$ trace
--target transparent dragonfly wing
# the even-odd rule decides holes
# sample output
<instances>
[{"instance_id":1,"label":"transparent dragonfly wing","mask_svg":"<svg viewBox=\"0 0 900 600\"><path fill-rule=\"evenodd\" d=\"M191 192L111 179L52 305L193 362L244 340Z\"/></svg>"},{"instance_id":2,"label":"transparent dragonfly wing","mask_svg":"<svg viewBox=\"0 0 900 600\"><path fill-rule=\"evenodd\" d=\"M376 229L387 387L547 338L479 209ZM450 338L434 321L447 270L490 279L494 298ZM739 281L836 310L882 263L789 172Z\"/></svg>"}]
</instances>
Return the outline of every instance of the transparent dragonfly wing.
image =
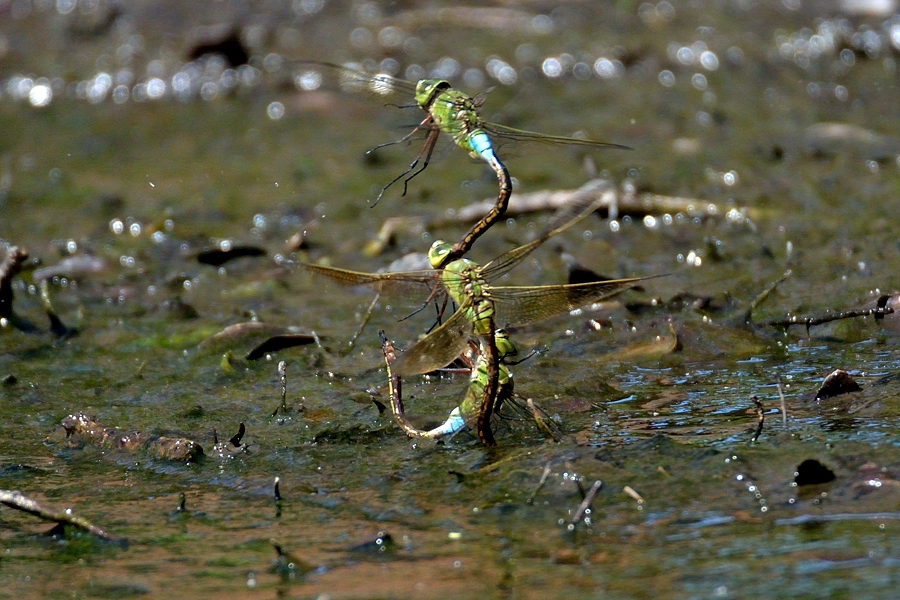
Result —
<instances>
[{"instance_id":1,"label":"transparent dragonfly wing","mask_svg":"<svg viewBox=\"0 0 900 600\"><path fill-rule=\"evenodd\" d=\"M380 293L390 296L397 296L412 292L419 293L424 292L426 296L437 286L441 285L440 271L432 270L373 273L360 272L309 263L298 263L305 269L315 274L324 276L339 284L354 286L367 286Z\"/></svg>"},{"instance_id":2,"label":"transparent dragonfly wing","mask_svg":"<svg viewBox=\"0 0 900 600\"><path fill-rule=\"evenodd\" d=\"M540 286L512 286L492 287L489 292L495 307L495 323L501 328L520 326L535 323L617 294L634 286L639 282L650 278L631 278L581 284Z\"/></svg>"},{"instance_id":3,"label":"transparent dragonfly wing","mask_svg":"<svg viewBox=\"0 0 900 600\"><path fill-rule=\"evenodd\" d=\"M298 88L305 91L313 91L321 89L335 90L353 94L358 94L387 100L402 96L412 102L416 89L416 84L384 73L370 73L331 63L312 61L293 61L291 65L293 81Z\"/></svg>"},{"instance_id":4,"label":"transparent dragonfly wing","mask_svg":"<svg viewBox=\"0 0 900 600\"><path fill-rule=\"evenodd\" d=\"M447 321L418 342L405 353L401 355L393 365L394 372L403 376L423 374L445 367L458 357L466 350L469 340L473 334L473 324L468 313L472 303L468 298Z\"/></svg>"},{"instance_id":5,"label":"transparent dragonfly wing","mask_svg":"<svg viewBox=\"0 0 900 600\"><path fill-rule=\"evenodd\" d=\"M595 211L605 202L602 194L582 202L574 203L561 209L555 214L539 236L533 241L513 249L486 264L483 269L483 278L489 282L493 281L510 271L536 249L550 238L565 231L578 223Z\"/></svg>"},{"instance_id":6,"label":"transparent dragonfly wing","mask_svg":"<svg viewBox=\"0 0 900 600\"><path fill-rule=\"evenodd\" d=\"M632 148L620 144L598 141L586 138L581 138L551 135L535 132L517 129L490 122L484 122L480 125L487 133L500 139L512 140L522 142L535 142L556 145L573 145L626 150L631 150Z\"/></svg>"}]
</instances>

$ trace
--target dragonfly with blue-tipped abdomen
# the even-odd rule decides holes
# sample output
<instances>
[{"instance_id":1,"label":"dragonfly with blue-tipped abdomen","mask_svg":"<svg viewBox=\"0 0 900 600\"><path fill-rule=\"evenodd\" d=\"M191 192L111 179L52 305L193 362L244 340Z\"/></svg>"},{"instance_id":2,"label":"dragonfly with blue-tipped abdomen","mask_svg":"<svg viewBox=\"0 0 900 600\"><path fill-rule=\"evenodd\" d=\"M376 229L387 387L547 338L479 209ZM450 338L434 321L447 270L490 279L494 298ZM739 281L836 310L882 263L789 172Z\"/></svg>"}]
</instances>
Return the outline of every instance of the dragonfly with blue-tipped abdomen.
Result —
<instances>
[{"instance_id":1,"label":"dragonfly with blue-tipped abdomen","mask_svg":"<svg viewBox=\"0 0 900 600\"><path fill-rule=\"evenodd\" d=\"M401 139L381 144L377 148L410 141L419 131L425 134L425 144L406 170L383 187L375 200L376 204L390 186L403 178L405 195L409 181L427 168L440 134L444 133L451 137L454 143L474 158L484 160L496 174L499 186L498 198L493 208L467 232L446 257L447 262L457 259L468 251L476 239L504 214L512 191L512 180L506 167L496 154L493 140L525 141L559 145L576 145L597 148L630 149L626 146L577 137L557 136L522 130L486 121L479 113L484 96L471 97L452 87L448 81L439 78L408 81L383 73L367 73L353 68L317 61L295 61L294 66L298 71L294 79L302 89L316 89L322 86L325 79L332 80L339 89L354 93L364 93L385 99L404 98L411 100L426 113L425 118L408 134Z\"/></svg>"}]
</instances>

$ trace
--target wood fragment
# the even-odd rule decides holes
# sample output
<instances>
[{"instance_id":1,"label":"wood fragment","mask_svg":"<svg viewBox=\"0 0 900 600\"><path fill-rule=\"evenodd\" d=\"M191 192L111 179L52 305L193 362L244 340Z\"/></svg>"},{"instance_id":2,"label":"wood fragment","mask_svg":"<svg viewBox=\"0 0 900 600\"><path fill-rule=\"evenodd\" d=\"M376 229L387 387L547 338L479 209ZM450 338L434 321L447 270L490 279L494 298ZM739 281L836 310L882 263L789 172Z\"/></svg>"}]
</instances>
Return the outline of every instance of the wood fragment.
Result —
<instances>
[{"instance_id":1,"label":"wood fragment","mask_svg":"<svg viewBox=\"0 0 900 600\"><path fill-rule=\"evenodd\" d=\"M711 202L698 199L667 196L656 194L638 194L628 185L624 191L618 190L607 180L601 178L589 181L578 189L544 190L528 193L512 193L504 216L510 217L541 211L555 211L570 205L585 204L596 201L601 212L605 211L612 218L627 214L643 217L648 214L682 213L692 217L704 218L716 216L726 216L731 221L737 220L751 223L746 210L726 209ZM401 230L417 235L428 229L472 223L479 220L494 206L496 199L490 198L466 206L444 216L431 218L425 217L393 217L385 220L375 239L366 246L365 254L377 255L387 247Z\"/></svg>"},{"instance_id":2,"label":"wood fragment","mask_svg":"<svg viewBox=\"0 0 900 600\"><path fill-rule=\"evenodd\" d=\"M0 490L0 503L12 508L23 511L43 519L63 525L69 525L79 530L107 541L122 544L126 543L125 538L116 538L100 527L95 525L86 519L76 515L69 509L57 510L36 501L15 490Z\"/></svg>"},{"instance_id":3,"label":"wood fragment","mask_svg":"<svg viewBox=\"0 0 900 600\"><path fill-rule=\"evenodd\" d=\"M781 379L780 374L776 374L776 382L778 393L779 393L781 409L783 426L789 431L788 421L787 419L786 400L783 392L783 388Z\"/></svg>"},{"instance_id":4,"label":"wood fragment","mask_svg":"<svg viewBox=\"0 0 900 600\"><path fill-rule=\"evenodd\" d=\"M551 463L549 460L545 465L540 479L538 484L535 489L526 501L526 504L532 505L537 494L542 488L545 484L548 478L551 471Z\"/></svg>"},{"instance_id":5,"label":"wood fragment","mask_svg":"<svg viewBox=\"0 0 900 600\"><path fill-rule=\"evenodd\" d=\"M573 529L576 524L582 519L585 513L590 507L596 495L602 486L602 481L596 480L587 493L579 506L570 522L570 529Z\"/></svg>"}]
</instances>

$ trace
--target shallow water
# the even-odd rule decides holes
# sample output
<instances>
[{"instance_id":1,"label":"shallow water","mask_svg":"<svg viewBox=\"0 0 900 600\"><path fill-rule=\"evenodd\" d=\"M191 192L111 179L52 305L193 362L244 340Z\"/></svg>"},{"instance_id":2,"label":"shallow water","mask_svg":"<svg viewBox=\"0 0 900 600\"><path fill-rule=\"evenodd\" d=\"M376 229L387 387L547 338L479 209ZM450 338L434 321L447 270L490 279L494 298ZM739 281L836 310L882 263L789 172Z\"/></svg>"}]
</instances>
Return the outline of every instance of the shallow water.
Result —
<instances>
[{"instance_id":1,"label":"shallow water","mask_svg":"<svg viewBox=\"0 0 900 600\"><path fill-rule=\"evenodd\" d=\"M126 548L71 533L63 539L44 536L50 525L3 508L1 597L122 597L190 590L199 597L610 597L894 597L898 570L898 320L867 317L781 331L766 320L874 307L878 296L897 292L900 128L897 109L900 18L796 2L504 5L501 13L436 12L435 6L294 2L259 10L231 4L210 9L155 2L134 6L18 0L0 6L0 243L24 247L45 267L61 264L48 289L55 311L78 335L61 338L50 333L31 265L14 283L16 313L37 331L0 330L0 375L17 381L0 384L0 485L85 516L129 542ZM497 424L498 449L485 450L468 432L440 445L409 440L370 400L387 401L377 328L406 348L428 328L431 314L398 322L420 298L383 299L355 348L347 347L373 294L324 282L290 264L303 259L372 272L438 238L458 239L460 224L402 231L379 257L362 252L388 216L436 217L497 193L493 173L446 146L403 198L394 187L371 209L377 190L407 166L419 146L395 146L366 157L365 150L402 135L420 114L330 90L301 91L291 82L289 58L381 63L412 79L438 71L471 94L495 86L484 102L484 117L515 127L628 144L630 153L531 145L500 147L519 192L577 188L594 177L719 208L712 217L658 210L588 220L545 245L500 284L565 283L561 248L583 266L612 277L670 274L610 302L513 332L519 347L541 352L513 369L517 393L543 405L567 436L555 444L522 418ZM81 410L110 427L197 440L208 455L193 465L66 440L60 421ZM322 343L282 350L256 362L242 359L260 338L242 337L198 346L225 326L253 320L317 333ZM438 423L460 398L466 375L405 380L406 405L419 424ZM189 50L217 31L196 29L214 23L237 23L252 66L229 72L223 61L188 64ZM535 237L547 213L514 217L479 239L470 257L482 262ZM816 402L813 397L823 378L837 367L849 371L863 391ZM262 247L267 253L214 266L197 261L199 251L230 246ZM836 478L797 487L794 473L806 459L820 461ZM230 439L243 422L245 451L215 455L212 438ZM289 414L271 417L281 400L276 363L287 361ZM604 482L586 517L572 523L583 489ZM752 300L790 268L792 273L744 324ZM297 558L301 568L277 567L271 538ZM764 406L765 424L757 442L753 395ZM306 248L293 252L284 240L305 233ZM782 382L788 421L783 425L778 382ZM219 364L228 349L235 355L231 371ZM280 477L281 503L273 500L273 478Z\"/></svg>"}]
</instances>

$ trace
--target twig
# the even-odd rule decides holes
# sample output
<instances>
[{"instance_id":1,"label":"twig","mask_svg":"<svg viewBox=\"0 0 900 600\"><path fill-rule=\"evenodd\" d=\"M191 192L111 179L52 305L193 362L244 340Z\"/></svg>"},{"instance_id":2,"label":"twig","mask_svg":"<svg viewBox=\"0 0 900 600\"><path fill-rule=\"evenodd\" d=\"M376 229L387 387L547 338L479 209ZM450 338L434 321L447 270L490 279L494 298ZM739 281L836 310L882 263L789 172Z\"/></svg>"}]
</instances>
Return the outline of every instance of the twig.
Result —
<instances>
[{"instance_id":1,"label":"twig","mask_svg":"<svg viewBox=\"0 0 900 600\"><path fill-rule=\"evenodd\" d=\"M744 323L749 325L752 321L752 317L753 313L784 280L792 274L792 270L787 270L767 288L760 293L753 301L744 316Z\"/></svg>"},{"instance_id":2,"label":"twig","mask_svg":"<svg viewBox=\"0 0 900 600\"><path fill-rule=\"evenodd\" d=\"M549 460L544 467L542 475L536 488L535 489L526 501L526 504L532 505L537 494L542 488L545 484L548 478L551 471L551 463Z\"/></svg>"},{"instance_id":3,"label":"twig","mask_svg":"<svg viewBox=\"0 0 900 600\"><path fill-rule=\"evenodd\" d=\"M281 405L275 409L275 410L272 414L273 417L277 415L280 409L284 415L289 410L286 403L286 387L287 383L286 376L286 361L280 361L277 366L277 371L280 378L281 386Z\"/></svg>"},{"instance_id":4,"label":"twig","mask_svg":"<svg viewBox=\"0 0 900 600\"><path fill-rule=\"evenodd\" d=\"M782 382L780 374L776 374L776 381L778 393L779 393L781 409L783 425L788 431L790 430L787 419L786 404L785 395L784 397Z\"/></svg>"},{"instance_id":5,"label":"twig","mask_svg":"<svg viewBox=\"0 0 900 600\"><path fill-rule=\"evenodd\" d=\"M573 530L575 526L582 518L587 510L590 508L595 496L602 486L602 481L596 480L587 493L579 506L570 522L569 529Z\"/></svg>"},{"instance_id":6,"label":"twig","mask_svg":"<svg viewBox=\"0 0 900 600\"><path fill-rule=\"evenodd\" d=\"M645 503L644 499L637 491L627 485L623 487L623 492L632 498L638 503L639 507L642 507Z\"/></svg>"},{"instance_id":7,"label":"twig","mask_svg":"<svg viewBox=\"0 0 900 600\"><path fill-rule=\"evenodd\" d=\"M15 509L23 511L46 520L55 522L61 525L70 525L82 531L108 541L121 544L125 543L124 538L117 538L82 517L74 515L70 509L59 511L46 506L24 495L20 491L0 490L0 503Z\"/></svg>"},{"instance_id":8,"label":"twig","mask_svg":"<svg viewBox=\"0 0 900 600\"><path fill-rule=\"evenodd\" d=\"M873 316L878 318L894 312L893 308L886 306L860 310L848 310L826 315L806 317L790 316L783 319L778 319L767 321L762 325L775 327L786 328L795 325L805 325L808 335L810 327L830 322L851 318Z\"/></svg>"}]
</instances>

